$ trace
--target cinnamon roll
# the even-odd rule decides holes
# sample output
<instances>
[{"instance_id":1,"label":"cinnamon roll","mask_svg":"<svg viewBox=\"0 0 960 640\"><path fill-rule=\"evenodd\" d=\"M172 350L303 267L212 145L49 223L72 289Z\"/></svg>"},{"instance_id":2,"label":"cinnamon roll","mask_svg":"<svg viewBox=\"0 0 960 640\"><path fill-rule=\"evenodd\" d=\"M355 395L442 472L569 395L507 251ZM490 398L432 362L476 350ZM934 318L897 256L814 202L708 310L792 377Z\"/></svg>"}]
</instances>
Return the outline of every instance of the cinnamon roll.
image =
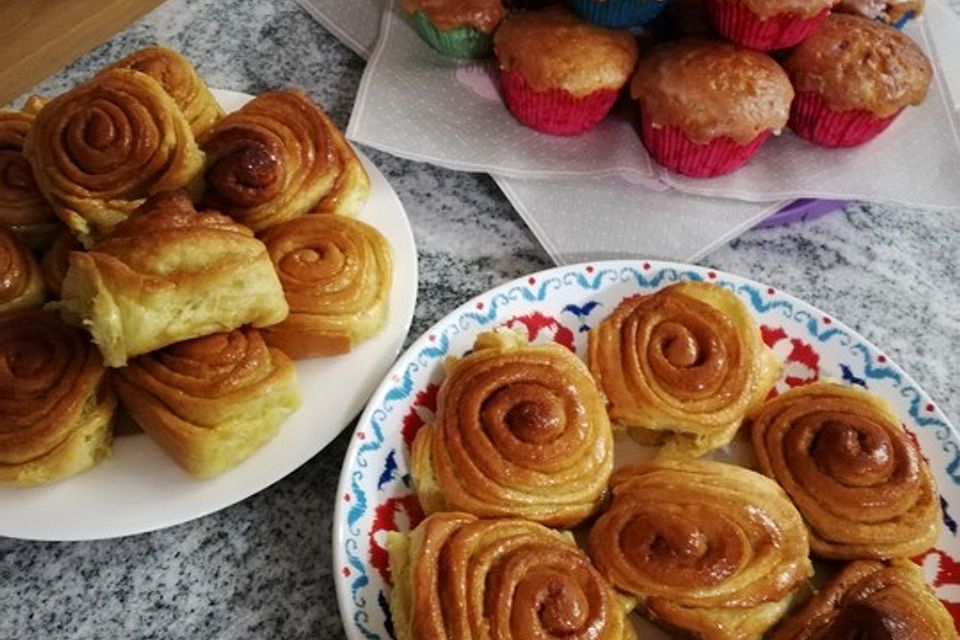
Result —
<instances>
[{"instance_id":1,"label":"cinnamon roll","mask_svg":"<svg viewBox=\"0 0 960 640\"><path fill-rule=\"evenodd\" d=\"M23 152L30 162L37 185L62 220L87 243L124 220L152 194L184 188L197 197L202 187L203 154L199 151L184 115L159 83L148 75L129 69L110 69L46 104L40 111L26 138Z\"/></svg>"},{"instance_id":2,"label":"cinnamon roll","mask_svg":"<svg viewBox=\"0 0 960 640\"><path fill-rule=\"evenodd\" d=\"M212 477L222 473L249 456L275 436L281 423L300 406L300 396L295 368L291 360L278 350L267 347L258 330L247 328L186 341L135 359L117 373L114 384L122 405L139 425L175 460L193 476Z\"/></svg>"},{"instance_id":3,"label":"cinnamon roll","mask_svg":"<svg viewBox=\"0 0 960 640\"><path fill-rule=\"evenodd\" d=\"M679 630L704 640L757 640L785 614L796 591L812 574L806 531L800 516L783 491L766 477L743 468L714 462L665 460L620 468L611 477L612 503L591 528L588 539L588 551L599 571L617 588L636 597L645 615L671 630Z\"/></svg>"},{"instance_id":4,"label":"cinnamon roll","mask_svg":"<svg viewBox=\"0 0 960 640\"><path fill-rule=\"evenodd\" d=\"M230 330L249 324L258 327L273 325L286 318L288 309L278 277L265 247L247 228L216 212L198 213L182 191L154 196L127 221L118 226L89 251L70 253L68 270L62 285L61 301L52 304L71 323L88 328L110 367L123 366L128 358L188 339Z\"/></svg>"},{"instance_id":5,"label":"cinnamon roll","mask_svg":"<svg viewBox=\"0 0 960 640\"><path fill-rule=\"evenodd\" d=\"M863 560L850 563L800 610L781 624L767 640L955 640L959 638L950 615L925 583L920 568L906 560L896 560L888 564L876 561Z\"/></svg>"},{"instance_id":6,"label":"cinnamon roll","mask_svg":"<svg viewBox=\"0 0 960 640\"><path fill-rule=\"evenodd\" d=\"M623 640L636 638L626 614L631 604L619 597L591 565L570 536L522 519L481 520L464 513L438 513L427 518L410 535L391 533L388 539L393 586L390 603L397 640L566 639Z\"/></svg>"},{"instance_id":7,"label":"cinnamon roll","mask_svg":"<svg viewBox=\"0 0 960 640\"><path fill-rule=\"evenodd\" d=\"M478 335L472 353L456 361L448 361L446 376L439 390L435 421L418 431L411 452L411 468L416 491L425 511L458 510L485 517L518 516L552 526L574 527L598 510L614 462L612 433L601 396L585 365L572 353L558 344L529 345L522 336L507 329Z\"/></svg>"},{"instance_id":8,"label":"cinnamon roll","mask_svg":"<svg viewBox=\"0 0 960 640\"><path fill-rule=\"evenodd\" d=\"M32 249L39 249L48 245L61 226L56 216L38 188L29 163L22 153L24 140L33 123L35 115L32 107L37 103L33 101L22 111L0 111L0 227L10 227Z\"/></svg>"},{"instance_id":9,"label":"cinnamon roll","mask_svg":"<svg viewBox=\"0 0 960 640\"><path fill-rule=\"evenodd\" d=\"M291 312L286 320L265 330L267 343L281 349L295 359L346 353L360 342L378 333L385 323L392 276L390 248L385 238L374 228L360 221L336 215L307 215L269 228L261 237L277 270Z\"/></svg>"},{"instance_id":10,"label":"cinnamon roll","mask_svg":"<svg viewBox=\"0 0 960 640\"><path fill-rule=\"evenodd\" d=\"M10 230L0 227L0 315L23 309L38 307L43 304L45 294L42 274L39 266L31 253Z\"/></svg>"},{"instance_id":11,"label":"cinnamon roll","mask_svg":"<svg viewBox=\"0 0 960 640\"><path fill-rule=\"evenodd\" d=\"M200 136L224 115L222 110L210 92L206 84L188 60L177 52L162 46L151 46L138 50L107 68L126 68L135 70L150 76L159 82L165 91L171 96L186 118L194 136Z\"/></svg>"},{"instance_id":12,"label":"cinnamon roll","mask_svg":"<svg viewBox=\"0 0 960 640\"><path fill-rule=\"evenodd\" d=\"M54 313L31 309L0 317L0 482L23 485L45 484L84 471L102 460L110 448L116 399L107 381L106 371L99 353L82 332L62 323Z\"/></svg>"},{"instance_id":13,"label":"cinnamon roll","mask_svg":"<svg viewBox=\"0 0 960 640\"><path fill-rule=\"evenodd\" d=\"M257 232L312 211L354 214L361 208L369 192L369 180L356 155L341 133L322 110L303 94L295 92L275 92L260 95L238 111L231 113L203 135L199 141L209 160L206 200L211 207L223 211Z\"/></svg>"},{"instance_id":14,"label":"cinnamon roll","mask_svg":"<svg viewBox=\"0 0 960 640\"><path fill-rule=\"evenodd\" d=\"M631 434L646 445L666 442L661 454L665 457L696 457L730 442L748 411L763 401L783 369L770 350L763 344L758 328L736 295L718 285L696 282L682 282L653 293L626 298L615 311L589 334L589 365L606 398L612 422L627 427Z\"/></svg>"},{"instance_id":15,"label":"cinnamon roll","mask_svg":"<svg viewBox=\"0 0 960 640\"><path fill-rule=\"evenodd\" d=\"M41 263L41 269L44 283L49 294L54 299L60 299L62 284L69 267L69 256L71 252L83 250L82 245L70 232L64 229L57 236L50 248L44 253Z\"/></svg>"},{"instance_id":16,"label":"cinnamon roll","mask_svg":"<svg viewBox=\"0 0 960 640\"><path fill-rule=\"evenodd\" d=\"M809 531L812 551L821 557L839 559L883 559L912 556L930 549L940 531L939 498L931 472L897 418L881 400L861 390L828 382L799 387L767 402L751 417L753 442L762 470L784 488L805 518Z\"/></svg>"}]
</instances>

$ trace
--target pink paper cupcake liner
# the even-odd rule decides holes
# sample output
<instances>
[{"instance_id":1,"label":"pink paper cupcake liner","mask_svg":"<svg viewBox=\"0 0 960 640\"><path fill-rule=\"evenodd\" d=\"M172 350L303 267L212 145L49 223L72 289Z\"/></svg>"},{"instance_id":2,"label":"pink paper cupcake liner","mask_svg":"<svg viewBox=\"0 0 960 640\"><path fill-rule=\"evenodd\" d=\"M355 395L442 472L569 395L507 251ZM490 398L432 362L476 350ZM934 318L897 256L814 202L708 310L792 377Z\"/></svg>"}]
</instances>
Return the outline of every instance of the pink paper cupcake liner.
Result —
<instances>
[{"instance_id":1,"label":"pink paper cupcake liner","mask_svg":"<svg viewBox=\"0 0 960 640\"><path fill-rule=\"evenodd\" d=\"M767 51L786 48L797 45L811 35L830 11L829 7L809 19L793 14L783 14L762 18L738 2L730 0L705 0L705 5L716 29L722 36L739 44L756 50Z\"/></svg>"},{"instance_id":2,"label":"pink paper cupcake liner","mask_svg":"<svg viewBox=\"0 0 960 640\"><path fill-rule=\"evenodd\" d=\"M598 90L581 98L576 97L563 89L555 89L543 92L536 92L531 88L522 74L516 71L502 71L500 77L501 86L506 104L513 115L523 124L533 129L547 134L568 136L580 134L596 126L610 111L618 98L619 92L611 89Z\"/></svg>"},{"instance_id":3,"label":"pink paper cupcake liner","mask_svg":"<svg viewBox=\"0 0 960 640\"><path fill-rule=\"evenodd\" d=\"M891 116L882 118L867 110L835 111L829 108L822 96L814 92L805 92L797 95L792 105L789 123L790 128L799 136L820 146L841 148L858 146L874 138L887 129L900 113L898 112Z\"/></svg>"},{"instance_id":4,"label":"pink paper cupcake liner","mask_svg":"<svg viewBox=\"0 0 960 640\"><path fill-rule=\"evenodd\" d=\"M732 172L746 164L759 149L769 136L769 130L762 133L747 144L741 144L730 138L723 137L704 144L697 143L692 140L677 127L654 128L645 114L641 110L641 136L645 147L652 157L665 168L690 177L699 178L708 178L722 175Z\"/></svg>"}]
</instances>

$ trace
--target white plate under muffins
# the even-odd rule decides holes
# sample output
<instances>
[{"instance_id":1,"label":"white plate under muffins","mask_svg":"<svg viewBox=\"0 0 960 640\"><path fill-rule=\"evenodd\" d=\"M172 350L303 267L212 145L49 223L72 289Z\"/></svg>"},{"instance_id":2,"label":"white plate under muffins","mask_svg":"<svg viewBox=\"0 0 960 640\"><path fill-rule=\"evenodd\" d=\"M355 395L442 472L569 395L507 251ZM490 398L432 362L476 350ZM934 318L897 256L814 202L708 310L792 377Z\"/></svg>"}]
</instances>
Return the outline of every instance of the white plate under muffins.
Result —
<instances>
[{"instance_id":1,"label":"white plate under muffins","mask_svg":"<svg viewBox=\"0 0 960 640\"><path fill-rule=\"evenodd\" d=\"M387 639L395 636L390 610L391 587L388 533L410 531L423 515L411 474L410 445L419 429L432 422L448 356L465 356L479 334L506 326L525 334L534 343L559 342L586 359L588 332L598 326L628 296L652 293L678 281L699 281L717 284L736 294L760 329L763 340L784 368L775 388L779 393L823 379L865 389L888 404L928 461L942 499L942 529L933 549L916 559L936 596L953 612L960 610L957 594L960 577L955 569L960 553L957 520L960 498L960 436L929 396L886 355L844 324L798 299L748 279L695 266L651 261L611 261L562 267L523 277L476 297L448 315L422 335L394 365L370 401L357 426L342 469L334 519L333 566L342 620L348 639ZM706 456L719 461L758 468L749 439L742 430L732 443ZM626 435L615 438L615 467L652 458L657 448L642 446ZM672 637L637 614L631 614L640 638L662 640Z\"/></svg>"},{"instance_id":2,"label":"white plate under muffins","mask_svg":"<svg viewBox=\"0 0 960 640\"><path fill-rule=\"evenodd\" d=\"M328 445L355 416L394 359L408 331L415 306L418 279L417 256L410 224L402 205L390 185L372 162L358 152L371 181L370 198L357 218L376 227L392 246L394 270L387 321L382 332L341 356L301 360L296 363L303 399L302 407L282 424L277 437L235 468L216 478L198 481L172 461L145 433L117 434L111 455L95 468L64 481L44 487L0 487L0 535L14 538L61 541L110 538L158 530L218 511L260 491L292 472ZM213 94L226 112L236 111L254 96L214 89Z\"/></svg>"}]
</instances>

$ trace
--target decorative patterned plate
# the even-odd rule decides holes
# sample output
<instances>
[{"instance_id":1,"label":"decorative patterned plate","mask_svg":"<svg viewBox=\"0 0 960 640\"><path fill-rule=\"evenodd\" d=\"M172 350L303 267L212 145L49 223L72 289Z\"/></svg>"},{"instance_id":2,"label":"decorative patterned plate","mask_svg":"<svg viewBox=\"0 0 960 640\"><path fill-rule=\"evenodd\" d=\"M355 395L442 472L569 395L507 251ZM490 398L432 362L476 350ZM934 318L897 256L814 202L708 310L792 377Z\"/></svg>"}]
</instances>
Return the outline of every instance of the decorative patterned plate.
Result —
<instances>
[{"instance_id":1,"label":"decorative patterned plate","mask_svg":"<svg viewBox=\"0 0 960 640\"><path fill-rule=\"evenodd\" d=\"M423 515L412 491L408 469L408 448L418 428L433 415L444 356L464 354L478 332L504 325L521 328L536 342L553 340L585 354L586 332L610 313L625 296L653 291L677 280L697 280L717 283L735 292L747 306L761 328L763 339L785 363L785 373L776 387L779 391L827 377L865 387L890 403L929 460L941 492L945 527L935 549L917 560L930 584L958 622L960 618L960 544L957 528L960 505L960 437L932 401L900 368L850 328L799 300L767 286L739 277L694 266L657 262L614 261L553 269L505 284L461 306L419 338L397 362L370 401L359 422L342 469L334 522L334 567L341 614L348 639L386 639L393 636L388 606L389 576L385 537L390 530L409 530ZM625 437L617 440L617 462L651 454ZM749 449L735 443L712 457L730 462L748 463ZM644 639L665 639L669 636L635 616Z\"/></svg>"}]
</instances>

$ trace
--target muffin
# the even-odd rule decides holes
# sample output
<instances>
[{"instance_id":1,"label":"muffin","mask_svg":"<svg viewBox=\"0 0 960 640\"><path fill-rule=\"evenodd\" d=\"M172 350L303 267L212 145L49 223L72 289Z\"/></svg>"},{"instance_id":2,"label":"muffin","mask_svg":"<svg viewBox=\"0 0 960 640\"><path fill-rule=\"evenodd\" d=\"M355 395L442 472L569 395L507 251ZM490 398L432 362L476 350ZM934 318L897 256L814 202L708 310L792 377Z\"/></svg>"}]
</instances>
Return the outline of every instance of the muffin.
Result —
<instances>
[{"instance_id":1,"label":"muffin","mask_svg":"<svg viewBox=\"0 0 960 640\"><path fill-rule=\"evenodd\" d=\"M790 127L799 136L816 144L829 147L853 147L869 141L886 129L908 105L918 105L924 100L932 79L931 63L918 45L896 29L873 20L842 14L830 16L816 33L787 56L783 64L798 94L790 114Z\"/></svg>"},{"instance_id":2,"label":"muffin","mask_svg":"<svg viewBox=\"0 0 960 640\"><path fill-rule=\"evenodd\" d=\"M813 33L838 0L705 0L705 5L715 28L723 37L744 46L763 51L767 51L791 47L801 42Z\"/></svg>"},{"instance_id":3,"label":"muffin","mask_svg":"<svg viewBox=\"0 0 960 640\"><path fill-rule=\"evenodd\" d=\"M690 39L660 45L640 59L631 86L631 95L639 104L641 116L641 135L644 145L653 158L666 168L691 177L704 178L726 174L744 165L756 152L771 133L778 134L787 123L794 93L787 74L769 55L728 43L708 40Z\"/></svg>"},{"instance_id":4,"label":"muffin","mask_svg":"<svg viewBox=\"0 0 960 640\"><path fill-rule=\"evenodd\" d=\"M609 113L634 69L638 54L637 43L630 32L612 30L589 24L563 8L553 7L543 11L516 14L505 21L495 35L495 53L498 60L502 92L508 108L521 123L538 131L555 135L576 135L591 129Z\"/></svg>"},{"instance_id":5,"label":"muffin","mask_svg":"<svg viewBox=\"0 0 960 640\"><path fill-rule=\"evenodd\" d=\"M836 11L864 17L882 22L901 29L906 23L922 14L924 7L924 0L841 0L836 7Z\"/></svg>"},{"instance_id":6,"label":"muffin","mask_svg":"<svg viewBox=\"0 0 960 640\"><path fill-rule=\"evenodd\" d=\"M610 28L627 28L645 25L658 17L670 0L571 0L571 7L579 14L594 24Z\"/></svg>"},{"instance_id":7,"label":"muffin","mask_svg":"<svg viewBox=\"0 0 960 640\"><path fill-rule=\"evenodd\" d=\"M502 0L404 0L404 9L412 14L418 33L433 48L444 55L457 58L483 58L491 55L493 44L493 34L505 15L505 11Z\"/></svg>"}]
</instances>

